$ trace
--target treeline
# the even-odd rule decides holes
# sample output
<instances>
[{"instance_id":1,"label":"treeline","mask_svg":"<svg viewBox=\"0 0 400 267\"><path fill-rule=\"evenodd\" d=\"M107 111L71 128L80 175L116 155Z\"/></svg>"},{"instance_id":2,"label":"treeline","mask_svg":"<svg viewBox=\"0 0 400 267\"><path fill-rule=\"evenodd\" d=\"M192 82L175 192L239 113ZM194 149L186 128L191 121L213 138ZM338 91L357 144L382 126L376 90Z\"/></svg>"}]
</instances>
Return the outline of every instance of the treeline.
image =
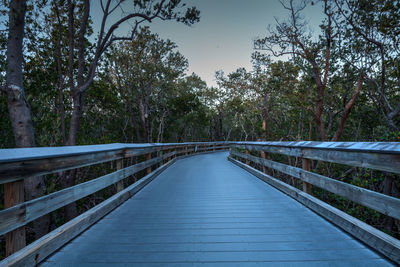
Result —
<instances>
[{"instance_id":1,"label":"treeline","mask_svg":"<svg viewBox=\"0 0 400 267\"><path fill-rule=\"evenodd\" d=\"M22 89L22 103L17 101L6 81L6 75L2 76L3 91L0 99L1 121L1 147L30 146L47 146L120 142L166 142L220 140L304 140L345 141L396 141L399 137L400 87L399 46L399 1L324 1L315 2L325 17L318 32L311 33L302 12L312 1L287 1L283 3L289 15L287 20L277 21L276 25L271 25L267 36L255 41L256 52L252 56L253 69L249 70L243 68L226 75L221 70L216 73L218 88L210 87L195 74L186 75L188 62L171 40L163 40L148 27L140 26L146 19L136 20L130 36L117 36L111 28L119 23L110 17L115 6L103 6L102 22L113 25L108 29L103 25L94 25L89 15L91 8L86 1L53 1L40 5L33 3L27 7L23 54ZM200 19L195 7L184 14L181 6L174 1L151 7L146 1L136 1L135 8L151 19L169 19L190 24ZM7 30L2 32L3 55L1 59L3 74L7 73ZM20 139L33 139L21 145ZM147 15L155 7L160 9ZM18 110L18 105L27 108ZM18 120L21 125L12 125ZM94 28L101 30L94 34ZM18 128L32 128L23 131Z\"/></svg>"},{"instance_id":2,"label":"treeline","mask_svg":"<svg viewBox=\"0 0 400 267\"><path fill-rule=\"evenodd\" d=\"M334 141L399 141L400 85L400 2L390 0L355 0L289 1L282 2L289 18L270 26L267 35L254 41L256 50L252 56L253 69L249 70L242 68L226 75L222 70L216 73L218 87L210 87L196 74L187 75L188 61L171 40L164 40L143 24L155 20L173 20L190 25L199 21L200 13L196 8L186 8L181 1L154 1L140 0L127 3L120 1L102 1L97 26L90 16L93 9L89 0L26 1L8 1L1 11L8 20L4 20L0 34L1 55L0 148L92 144L120 142L164 142L238 140L272 140L293 141L297 140ZM394 196L399 196L399 181L396 177L383 174L373 177L369 171L351 169L346 175L347 182L355 183ZM311 5L317 5L324 18L319 28L313 32L302 12ZM43 180L36 179L25 183L27 200L42 195L45 186ZM379 217L371 224L382 224L387 231L398 233L398 222L384 220ZM332 166L318 165L319 171L337 177L343 175ZM117 28L128 21L132 26L131 34L119 36ZM67 175L65 179L71 179L66 185L74 185L75 179ZM120 9L122 18L116 18Z\"/></svg>"}]
</instances>

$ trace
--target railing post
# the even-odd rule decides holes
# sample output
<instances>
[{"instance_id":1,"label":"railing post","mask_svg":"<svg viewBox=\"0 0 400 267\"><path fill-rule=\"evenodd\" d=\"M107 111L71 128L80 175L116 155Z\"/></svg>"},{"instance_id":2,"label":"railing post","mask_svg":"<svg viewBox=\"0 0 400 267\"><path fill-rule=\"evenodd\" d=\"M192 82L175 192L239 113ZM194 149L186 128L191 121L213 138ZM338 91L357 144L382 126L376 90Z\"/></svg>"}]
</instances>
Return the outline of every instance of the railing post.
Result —
<instances>
[{"instance_id":1,"label":"railing post","mask_svg":"<svg viewBox=\"0 0 400 267\"><path fill-rule=\"evenodd\" d=\"M268 159L268 153L264 151L261 151L260 154L261 154L261 158L264 159ZM262 165L262 167L263 173L268 174L269 174L269 169L264 165Z\"/></svg>"},{"instance_id":2,"label":"railing post","mask_svg":"<svg viewBox=\"0 0 400 267\"><path fill-rule=\"evenodd\" d=\"M16 182L4 183L4 208L6 209L16 205L24 202L24 180L14 181ZM25 227L22 227L10 232L5 235L6 247L6 257L12 254L26 246Z\"/></svg>"},{"instance_id":3,"label":"railing post","mask_svg":"<svg viewBox=\"0 0 400 267\"><path fill-rule=\"evenodd\" d=\"M310 171L310 160L305 158L302 158L302 168L307 171ZM303 191L306 193L311 195L311 184L308 183L303 181Z\"/></svg>"},{"instance_id":4,"label":"railing post","mask_svg":"<svg viewBox=\"0 0 400 267\"><path fill-rule=\"evenodd\" d=\"M164 160L162 158L163 154L163 150L161 148L158 152L158 156L161 156L161 159L159 167L160 167L164 164Z\"/></svg>"},{"instance_id":5,"label":"railing post","mask_svg":"<svg viewBox=\"0 0 400 267\"><path fill-rule=\"evenodd\" d=\"M188 146L186 144L185 149L185 155L188 155Z\"/></svg>"},{"instance_id":6,"label":"railing post","mask_svg":"<svg viewBox=\"0 0 400 267\"><path fill-rule=\"evenodd\" d=\"M119 192L123 190L124 188L124 181L122 180L118 182L117 183L117 192ZM117 170L119 170L123 169L123 160L125 159L120 159L119 161L118 159L116 166Z\"/></svg>"},{"instance_id":7,"label":"railing post","mask_svg":"<svg viewBox=\"0 0 400 267\"><path fill-rule=\"evenodd\" d=\"M152 170L152 168L150 165L146 170L146 174L150 174ZM149 154L146 154L146 161L147 161L151 159L151 153L147 153Z\"/></svg>"},{"instance_id":8,"label":"railing post","mask_svg":"<svg viewBox=\"0 0 400 267\"><path fill-rule=\"evenodd\" d=\"M247 157L246 159L246 165L249 165L250 163L249 159ZM246 148L246 155L249 156L250 154L249 150Z\"/></svg>"}]
</instances>

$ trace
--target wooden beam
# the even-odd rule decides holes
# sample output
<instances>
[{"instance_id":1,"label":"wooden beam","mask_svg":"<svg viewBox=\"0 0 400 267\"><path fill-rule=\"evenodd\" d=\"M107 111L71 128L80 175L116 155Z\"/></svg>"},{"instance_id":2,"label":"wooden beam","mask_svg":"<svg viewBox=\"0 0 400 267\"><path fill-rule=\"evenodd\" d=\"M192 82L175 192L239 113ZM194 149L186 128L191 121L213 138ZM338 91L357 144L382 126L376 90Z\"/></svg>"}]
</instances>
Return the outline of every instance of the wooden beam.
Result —
<instances>
[{"instance_id":1,"label":"wooden beam","mask_svg":"<svg viewBox=\"0 0 400 267\"><path fill-rule=\"evenodd\" d=\"M101 152L80 154L76 155L62 156L24 160L13 162L0 162L0 184L18 180L29 177L54 173L92 165L116 160L128 157L141 155L153 152L154 148L143 148L145 149L127 150L121 150Z\"/></svg>"},{"instance_id":2,"label":"wooden beam","mask_svg":"<svg viewBox=\"0 0 400 267\"><path fill-rule=\"evenodd\" d=\"M117 185L117 192L119 192L123 190L124 188L124 182L122 178L116 185ZM118 160L116 165L117 165L116 169L119 170L123 169L123 159L119 159L121 160Z\"/></svg>"},{"instance_id":3,"label":"wooden beam","mask_svg":"<svg viewBox=\"0 0 400 267\"><path fill-rule=\"evenodd\" d=\"M150 174L152 170L152 168L150 165L146 170L146 174ZM151 153L147 153L149 154L146 154L146 159L148 162L151 158Z\"/></svg>"},{"instance_id":4,"label":"wooden beam","mask_svg":"<svg viewBox=\"0 0 400 267\"><path fill-rule=\"evenodd\" d=\"M19 180L21 181L17 181L4 184L4 208L7 209L17 205L24 202L24 180ZM6 251L6 257L16 252L26 246L25 228L22 226L10 232L5 235Z\"/></svg>"},{"instance_id":5,"label":"wooden beam","mask_svg":"<svg viewBox=\"0 0 400 267\"><path fill-rule=\"evenodd\" d=\"M260 155L262 159L268 159L268 153L264 151L260 151ZM267 167L263 164L261 164L263 171L265 174L269 174L269 171Z\"/></svg>"},{"instance_id":6,"label":"wooden beam","mask_svg":"<svg viewBox=\"0 0 400 267\"><path fill-rule=\"evenodd\" d=\"M139 163L92 180L43 196L24 203L19 204L7 209L0 211L0 235L9 232L55 210L75 201L94 193L122 180L144 169L161 161L163 157L158 157L150 160ZM170 155L166 153L165 157Z\"/></svg>"},{"instance_id":7,"label":"wooden beam","mask_svg":"<svg viewBox=\"0 0 400 267\"><path fill-rule=\"evenodd\" d=\"M336 163L353 166L368 168L400 174L400 154L393 154L386 152L379 153L379 151L373 152L365 152L354 150L355 151L347 150L341 150L337 148L306 148L296 147L274 146L269 146L253 144L243 144L239 145L234 145L234 147L252 150L263 151L291 156Z\"/></svg>"},{"instance_id":8,"label":"wooden beam","mask_svg":"<svg viewBox=\"0 0 400 267\"><path fill-rule=\"evenodd\" d=\"M306 171L310 171L310 160L308 159L302 158L302 168ZM311 184L307 182L303 181L303 191L308 194L312 195L311 186Z\"/></svg>"},{"instance_id":9,"label":"wooden beam","mask_svg":"<svg viewBox=\"0 0 400 267\"><path fill-rule=\"evenodd\" d=\"M270 160L263 159L251 155L247 155L233 150L232 155L246 159L247 158L256 163L262 164L270 168L289 175L313 185L338 195L389 216L400 220L400 199L389 196L373 191L346 183L321 175L298 168Z\"/></svg>"}]
</instances>

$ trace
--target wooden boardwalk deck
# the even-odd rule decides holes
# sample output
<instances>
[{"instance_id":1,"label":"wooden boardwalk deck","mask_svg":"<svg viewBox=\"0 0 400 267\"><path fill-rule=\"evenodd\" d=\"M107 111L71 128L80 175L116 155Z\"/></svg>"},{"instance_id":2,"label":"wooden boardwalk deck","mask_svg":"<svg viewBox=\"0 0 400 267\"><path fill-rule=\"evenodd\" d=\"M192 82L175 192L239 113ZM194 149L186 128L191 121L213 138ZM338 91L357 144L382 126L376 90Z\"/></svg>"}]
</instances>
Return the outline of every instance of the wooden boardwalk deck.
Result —
<instances>
[{"instance_id":1,"label":"wooden boardwalk deck","mask_svg":"<svg viewBox=\"0 0 400 267\"><path fill-rule=\"evenodd\" d=\"M133 266L184 266L193 265L228 266L319 266L323 265L336 266L392 266L385 259L291 198L253 176L227 160L228 153L220 152L189 157L176 162L141 191L105 217L45 261L41 266Z\"/></svg>"}]
</instances>

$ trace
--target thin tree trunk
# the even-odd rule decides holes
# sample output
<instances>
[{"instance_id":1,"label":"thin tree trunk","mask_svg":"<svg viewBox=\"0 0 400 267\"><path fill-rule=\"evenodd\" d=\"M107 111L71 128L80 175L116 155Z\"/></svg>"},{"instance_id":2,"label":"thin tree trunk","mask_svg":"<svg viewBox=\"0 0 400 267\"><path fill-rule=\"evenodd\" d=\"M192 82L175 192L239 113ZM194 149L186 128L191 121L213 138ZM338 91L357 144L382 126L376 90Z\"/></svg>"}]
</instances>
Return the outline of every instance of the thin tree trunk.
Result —
<instances>
[{"instance_id":1,"label":"thin tree trunk","mask_svg":"<svg viewBox=\"0 0 400 267\"><path fill-rule=\"evenodd\" d=\"M268 96L266 95L264 98L262 108L262 121L263 137L263 141L266 141L267 139L267 125L268 113L267 104L268 100Z\"/></svg>"},{"instance_id":2,"label":"thin tree trunk","mask_svg":"<svg viewBox=\"0 0 400 267\"><path fill-rule=\"evenodd\" d=\"M6 88L8 99L8 108L15 140L16 147L35 147L34 130L31 115L30 107L26 99L23 84L23 73L22 69L23 57L23 43L26 6L26 0L16 0L10 2L9 25L9 30L7 50ZM43 176L26 178L19 186L25 188L25 199L30 200L38 197L43 193L44 187ZM33 222L33 230L37 238L47 233L49 222L48 217L43 217ZM18 233L25 240L25 232Z\"/></svg>"},{"instance_id":3,"label":"thin tree trunk","mask_svg":"<svg viewBox=\"0 0 400 267\"><path fill-rule=\"evenodd\" d=\"M347 121L347 119L351 111L351 110L355 103L356 99L357 99L363 84L364 75L365 74L361 73L358 80L356 87L356 89L352 97L348 103L346 104L345 109L343 114L338 128L336 132L334 137L333 137L332 141L338 141L341 136L342 136L345 125Z\"/></svg>"},{"instance_id":4,"label":"thin tree trunk","mask_svg":"<svg viewBox=\"0 0 400 267\"><path fill-rule=\"evenodd\" d=\"M33 123L32 123L30 107L26 99L23 84L23 75L22 71L23 55L23 45L24 29L26 6L26 1L21 0L10 1L9 26L9 31L7 49L6 89L8 98L8 107L16 144L17 147L31 147L35 146Z\"/></svg>"}]
</instances>

